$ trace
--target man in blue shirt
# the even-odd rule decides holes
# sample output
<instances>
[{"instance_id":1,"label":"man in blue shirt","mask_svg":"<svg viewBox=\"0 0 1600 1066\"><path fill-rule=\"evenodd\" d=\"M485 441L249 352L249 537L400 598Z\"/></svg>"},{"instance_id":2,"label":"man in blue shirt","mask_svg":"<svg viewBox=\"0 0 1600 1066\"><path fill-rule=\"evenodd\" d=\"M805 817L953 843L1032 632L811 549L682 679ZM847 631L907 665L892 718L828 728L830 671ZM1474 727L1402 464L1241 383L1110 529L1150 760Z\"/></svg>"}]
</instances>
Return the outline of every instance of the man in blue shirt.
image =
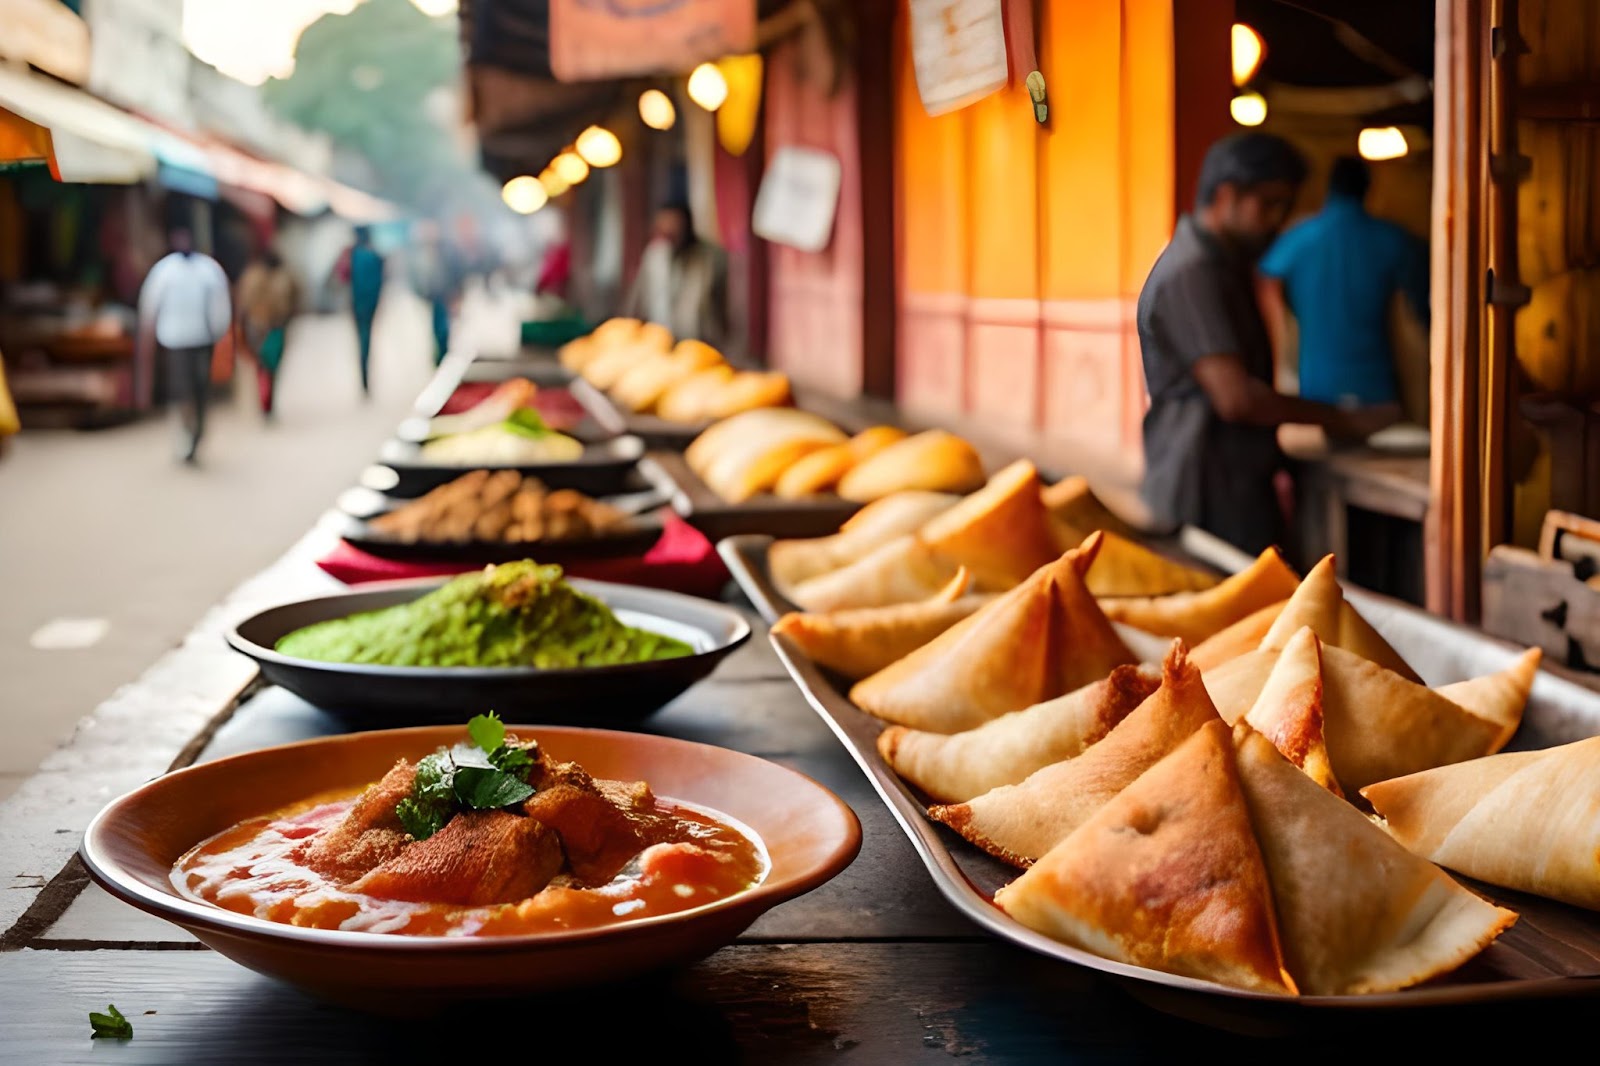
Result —
<instances>
[{"instance_id":1,"label":"man in blue shirt","mask_svg":"<svg viewBox=\"0 0 1600 1066\"><path fill-rule=\"evenodd\" d=\"M373 325L384 281L384 260L372 245L370 227L358 226L355 231L355 243L349 254L349 278L353 311L358 335L361 386L364 395L370 395L369 367Z\"/></svg>"},{"instance_id":2,"label":"man in blue shirt","mask_svg":"<svg viewBox=\"0 0 1600 1066\"><path fill-rule=\"evenodd\" d=\"M1299 391L1302 398L1328 404L1371 405L1396 403L1399 393L1390 336L1390 312L1395 294L1403 294L1423 321L1427 315L1428 268L1424 244L1398 225L1372 217L1363 206L1371 175L1362 159L1347 157L1336 160L1330 174L1328 195L1321 211L1285 231L1259 263L1258 270L1266 280L1263 303L1270 321L1284 305L1297 317L1299 329Z\"/></svg>"}]
</instances>

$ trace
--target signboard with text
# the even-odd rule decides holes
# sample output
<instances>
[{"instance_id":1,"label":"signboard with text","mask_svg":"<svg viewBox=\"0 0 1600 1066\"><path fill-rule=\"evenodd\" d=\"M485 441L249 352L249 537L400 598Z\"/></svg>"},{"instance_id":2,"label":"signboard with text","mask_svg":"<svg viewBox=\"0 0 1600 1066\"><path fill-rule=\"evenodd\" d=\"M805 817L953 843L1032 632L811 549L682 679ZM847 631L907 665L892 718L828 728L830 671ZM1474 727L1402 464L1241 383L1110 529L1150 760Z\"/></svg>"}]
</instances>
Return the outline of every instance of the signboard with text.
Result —
<instances>
[{"instance_id":1,"label":"signboard with text","mask_svg":"<svg viewBox=\"0 0 1600 1066\"><path fill-rule=\"evenodd\" d=\"M919 94L925 110L934 117L964 107L1004 87L1008 79L1008 60L1001 0L910 0L912 54Z\"/></svg>"},{"instance_id":2,"label":"signboard with text","mask_svg":"<svg viewBox=\"0 0 1600 1066\"><path fill-rule=\"evenodd\" d=\"M811 148L785 146L776 150L770 160L754 205L751 231L763 239L809 252L818 252L826 248L831 238L842 180L841 161L831 153Z\"/></svg>"},{"instance_id":3,"label":"signboard with text","mask_svg":"<svg viewBox=\"0 0 1600 1066\"><path fill-rule=\"evenodd\" d=\"M756 50L756 0L549 0L550 64L556 79L570 82L665 72L682 73L705 61Z\"/></svg>"}]
</instances>

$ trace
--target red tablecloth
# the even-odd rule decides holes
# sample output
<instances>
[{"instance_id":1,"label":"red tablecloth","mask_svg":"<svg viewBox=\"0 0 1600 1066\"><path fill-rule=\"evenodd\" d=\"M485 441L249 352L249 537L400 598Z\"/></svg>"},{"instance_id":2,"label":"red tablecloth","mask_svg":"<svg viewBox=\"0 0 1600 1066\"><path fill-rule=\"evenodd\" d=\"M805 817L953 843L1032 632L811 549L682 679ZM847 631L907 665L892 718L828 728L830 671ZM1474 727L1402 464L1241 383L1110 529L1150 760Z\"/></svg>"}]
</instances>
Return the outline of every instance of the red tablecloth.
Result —
<instances>
[{"instance_id":1,"label":"red tablecloth","mask_svg":"<svg viewBox=\"0 0 1600 1066\"><path fill-rule=\"evenodd\" d=\"M717 598L730 576L709 540L678 517L668 515L662 537L644 556L576 562L563 566L569 576L671 590L709 598ZM332 576L348 584L456 574L480 569L473 564L401 561L374 556L343 541L316 564Z\"/></svg>"}]
</instances>

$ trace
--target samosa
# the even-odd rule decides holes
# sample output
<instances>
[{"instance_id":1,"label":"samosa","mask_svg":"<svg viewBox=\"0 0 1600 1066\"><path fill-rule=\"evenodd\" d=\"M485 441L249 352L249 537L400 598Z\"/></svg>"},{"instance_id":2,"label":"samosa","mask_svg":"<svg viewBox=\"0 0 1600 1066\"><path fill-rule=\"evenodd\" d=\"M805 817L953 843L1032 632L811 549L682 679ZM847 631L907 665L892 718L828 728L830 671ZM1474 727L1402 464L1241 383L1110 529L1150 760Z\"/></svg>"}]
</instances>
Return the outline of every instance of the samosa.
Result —
<instances>
[{"instance_id":1,"label":"samosa","mask_svg":"<svg viewBox=\"0 0 1600 1066\"><path fill-rule=\"evenodd\" d=\"M1260 646L1274 650L1282 649L1289 639L1302 628L1309 626L1322 642L1349 651L1390 670L1419 685L1421 679L1390 644L1346 601L1334 567L1334 556L1325 557L1306 575L1264 637Z\"/></svg>"},{"instance_id":2,"label":"samosa","mask_svg":"<svg viewBox=\"0 0 1600 1066\"><path fill-rule=\"evenodd\" d=\"M1187 645L1193 646L1262 608L1291 596L1298 585L1298 578L1275 549L1269 548L1250 566L1207 590L1152 597L1140 597L1105 600L1102 605L1108 618L1161 636L1182 638Z\"/></svg>"},{"instance_id":3,"label":"samosa","mask_svg":"<svg viewBox=\"0 0 1600 1066\"><path fill-rule=\"evenodd\" d=\"M1281 754L1315 781L1341 797L1343 793L1333 772L1325 737L1320 641L1310 627L1305 627L1291 638L1279 656L1258 698L1245 717L1245 721L1274 744Z\"/></svg>"},{"instance_id":4,"label":"samosa","mask_svg":"<svg viewBox=\"0 0 1600 1066\"><path fill-rule=\"evenodd\" d=\"M1012 865L1026 867L1072 833L1106 803L1205 724L1218 719L1198 672L1188 661L1181 643L1176 641L1163 666L1162 685L1102 739L1077 757L1043 767L1016 785L1002 786L964 803L930 807L930 817L951 827L971 842Z\"/></svg>"},{"instance_id":5,"label":"samosa","mask_svg":"<svg viewBox=\"0 0 1600 1066\"><path fill-rule=\"evenodd\" d=\"M970 730L948 735L891 726L878 736L878 751L895 772L938 802L963 802L998 787L1019 782L1041 767L1076 756L1101 739L1159 686L1159 679L1137 666L1119 666L1105 679L1026 709L1009 713Z\"/></svg>"},{"instance_id":6,"label":"samosa","mask_svg":"<svg viewBox=\"0 0 1600 1066\"><path fill-rule=\"evenodd\" d=\"M1091 489L1087 478L1076 474L1044 487L1041 492L1041 499L1047 511L1051 528L1061 551L1070 550L1093 532L1102 531L1130 538L1137 534L1133 528L1104 505Z\"/></svg>"},{"instance_id":7,"label":"samosa","mask_svg":"<svg viewBox=\"0 0 1600 1066\"><path fill-rule=\"evenodd\" d=\"M1271 885L1288 970L1302 995L1333 995L1387 992L1408 987L1455 969L1481 951L1516 920L1516 915L1480 899L1432 864L1409 853L1353 807L1321 787L1286 760L1267 739L1242 723L1235 732L1239 774Z\"/></svg>"},{"instance_id":8,"label":"samosa","mask_svg":"<svg viewBox=\"0 0 1600 1066\"><path fill-rule=\"evenodd\" d=\"M965 594L970 580L964 567L934 596L915 603L824 612L788 612L772 626L772 633L786 637L814 661L854 681L864 678L907 656L983 606L992 597Z\"/></svg>"},{"instance_id":9,"label":"samosa","mask_svg":"<svg viewBox=\"0 0 1600 1066\"><path fill-rule=\"evenodd\" d=\"M955 505L961 498L952 494L922 491L908 491L891 494L867 505L845 522L837 535L816 538L776 540L768 548L768 570L776 586L787 596L804 581L834 571L857 561L875 549L906 534L914 533L936 515Z\"/></svg>"},{"instance_id":10,"label":"samosa","mask_svg":"<svg viewBox=\"0 0 1600 1066\"><path fill-rule=\"evenodd\" d=\"M1106 531L1100 550L1086 577L1089 589L1097 597L1128 597L1161 595L1185 591L1197 591L1212 587L1219 582L1213 575L1170 559L1136 542Z\"/></svg>"},{"instance_id":11,"label":"samosa","mask_svg":"<svg viewBox=\"0 0 1600 1066\"><path fill-rule=\"evenodd\" d=\"M797 605L808 611L834 611L861 608L883 607L916 602L934 596L956 576L962 567L937 556L916 534L906 534L880 546L856 561L841 568L803 581L789 594Z\"/></svg>"},{"instance_id":12,"label":"samosa","mask_svg":"<svg viewBox=\"0 0 1600 1066\"><path fill-rule=\"evenodd\" d=\"M1528 649L1510 666L1495 673L1439 687L1436 692L1479 717L1495 723L1499 728L1495 741L1487 755L1497 752L1508 743L1519 727L1542 659L1542 650L1534 646Z\"/></svg>"},{"instance_id":13,"label":"samosa","mask_svg":"<svg viewBox=\"0 0 1600 1066\"><path fill-rule=\"evenodd\" d=\"M1019 878L996 893L995 904L1033 930L1115 960L1261 992L1292 994L1296 990L1286 978L1268 878L1242 790L1229 728L1214 718L1121 792Z\"/></svg>"},{"instance_id":14,"label":"samosa","mask_svg":"<svg viewBox=\"0 0 1600 1066\"><path fill-rule=\"evenodd\" d=\"M1413 853L1478 880L1600 910L1600 753L1600 736L1540 751L1506 753L1447 766L1368 786L1362 793L1385 820L1390 834Z\"/></svg>"},{"instance_id":15,"label":"samosa","mask_svg":"<svg viewBox=\"0 0 1600 1066\"><path fill-rule=\"evenodd\" d=\"M953 733L1068 692L1108 675L1114 667L1135 661L1113 630L1081 580L1099 544L1093 537L1085 546L1036 571L1025 583L993 601L914 652L853 686L850 697L860 708L889 721L932 732Z\"/></svg>"},{"instance_id":16,"label":"samosa","mask_svg":"<svg viewBox=\"0 0 1600 1066\"><path fill-rule=\"evenodd\" d=\"M953 565L965 566L971 573L979 591L1002 592L1014 587L1061 554L1051 537L1040 495L1041 483L1033 463L1019 459L992 476L982 488L961 500L958 504L929 520L917 533L935 556Z\"/></svg>"},{"instance_id":17,"label":"samosa","mask_svg":"<svg viewBox=\"0 0 1600 1066\"><path fill-rule=\"evenodd\" d=\"M1190 651L1190 660L1204 672L1208 672L1226 662L1259 648L1287 603L1286 599L1264 607L1205 639Z\"/></svg>"}]
</instances>

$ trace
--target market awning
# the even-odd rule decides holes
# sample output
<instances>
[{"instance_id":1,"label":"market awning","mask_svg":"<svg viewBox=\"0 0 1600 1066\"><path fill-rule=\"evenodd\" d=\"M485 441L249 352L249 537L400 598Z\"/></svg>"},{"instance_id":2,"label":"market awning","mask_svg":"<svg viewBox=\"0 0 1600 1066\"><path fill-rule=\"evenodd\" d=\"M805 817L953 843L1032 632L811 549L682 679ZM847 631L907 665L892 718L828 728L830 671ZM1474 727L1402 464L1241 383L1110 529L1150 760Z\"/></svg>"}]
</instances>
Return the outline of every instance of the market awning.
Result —
<instances>
[{"instance_id":1,"label":"market awning","mask_svg":"<svg viewBox=\"0 0 1600 1066\"><path fill-rule=\"evenodd\" d=\"M0 161L27 162L43 147L47 162L58 179L65 182L124 184L138 183L157 169L157 158L151 147L149 132L138 119L79 89L28 71L0 63L0 108L6 113L0 123L9 133L0 134L0 152L6 145L23 154L16 157L0 154Z\"/></svg>"}]
</instances>

